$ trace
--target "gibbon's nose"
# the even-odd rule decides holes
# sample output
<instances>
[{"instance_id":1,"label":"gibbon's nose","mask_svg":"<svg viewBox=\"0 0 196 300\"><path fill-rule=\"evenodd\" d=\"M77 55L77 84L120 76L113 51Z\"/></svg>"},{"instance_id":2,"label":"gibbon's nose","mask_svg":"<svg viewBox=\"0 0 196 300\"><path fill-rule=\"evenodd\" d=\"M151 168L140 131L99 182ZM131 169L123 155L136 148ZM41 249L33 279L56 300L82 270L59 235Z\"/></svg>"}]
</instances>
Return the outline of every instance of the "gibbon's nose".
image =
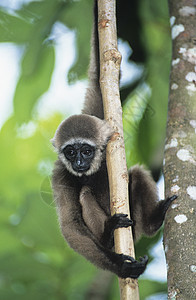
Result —
<instances>
[{"instance_id":1,"label":"gibbon's nose","mask_svg":"<svg viewBox=\"0 0 196 300\"><path fill-rule=\"evenodd\" d=\"M79 166L81 165L81 160L79 159L76 160L76 165Z\"/></svg>"},{"instance_id":2,"label":"gibbon's nose","mask_svg":"<svg viewBox=\"0 0 196 300\"><path fill-rule=\"evenodd\" d=\"M84 165L83 159L82 158L80 154L78 154L76 158L76 165L79 167Z\"/></svg>"}]
</instances>

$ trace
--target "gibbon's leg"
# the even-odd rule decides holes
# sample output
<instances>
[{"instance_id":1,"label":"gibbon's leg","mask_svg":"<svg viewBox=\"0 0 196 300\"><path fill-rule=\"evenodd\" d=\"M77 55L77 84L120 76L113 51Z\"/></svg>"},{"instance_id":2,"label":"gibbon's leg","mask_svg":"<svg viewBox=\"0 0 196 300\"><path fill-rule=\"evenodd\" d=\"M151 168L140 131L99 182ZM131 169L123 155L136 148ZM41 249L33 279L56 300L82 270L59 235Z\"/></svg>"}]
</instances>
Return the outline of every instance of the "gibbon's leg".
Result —
<instances>
[{"instance_id":1,"label":"gibbon's leg","mask_svg":"<svg viewBox=\"0 0 196 300\"><path fill-rule=\"evenodd\" d=\"M134 239L137 240L143 234L147 235L151 235L155 234L162 224L167 210L171 202L177 198L175 195L162 201L158 201L158 195L157 191L156 184L148 171L139 166L135 166L129 170L129 186L130 198L131 216L134 222L133 231Z\"/></svg>"}]
</instances>

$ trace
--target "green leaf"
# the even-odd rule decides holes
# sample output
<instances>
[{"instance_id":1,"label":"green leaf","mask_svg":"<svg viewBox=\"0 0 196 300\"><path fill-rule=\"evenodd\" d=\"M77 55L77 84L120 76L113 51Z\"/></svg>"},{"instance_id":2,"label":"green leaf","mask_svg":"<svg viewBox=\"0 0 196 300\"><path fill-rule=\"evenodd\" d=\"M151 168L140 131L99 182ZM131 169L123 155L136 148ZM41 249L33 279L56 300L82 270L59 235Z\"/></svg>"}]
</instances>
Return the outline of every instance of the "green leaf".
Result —
<instances>
[{"instance_id":1,"label":"green leaf","mask_svg":"<svg viewBox=\"0 0 196 300\"><path fill-rule=\"evenodd\" d=\"M19 44L26 42L29 38L31 36L30 33L33 27L33 25L24 19L20 18L17 14L13 15L6 12L2 10L0 10L0 21L1 19L0 26L0 42L13 42Z\"/></svg>"},{"instance_id":2,"label":"green leaf","mask_svg":"<svg viewBox=\"0 0 196 300\"><path fill-rule=\"evenodd\" d=\"M149 95L150 93L148 87L144 84L143 84L135 92L128 96L126 103L123 108L123 124L124 132L125 146L128 165L133 165L139 162L142 160L137 149L137 139L139 130L139 126L148 105Z\"/></svg>"},{"instance_id":3,"label":"green leaf","mask_svg":"<svg viewBox=\"0 0 196 300\"><path fill-rule=\"evenodd\" d=\"M32 111L39 98L43 93L47 91L50 85L51 78L54 67L54 63L55 59L54 50L53 46L43 45L43 46L38 53L36 51L32 52L31 49L26 54L23 61L23 69L25 69L25 74L28 67L29 62L31 63L30 56L34 60L33 56L37 54L37 59L37 63L34 67L31 74L27 75L22 73L17 85L14 98L14 109L15 115L19 124L24 123L22 122L27 122L31 119L32 115ZM30 55L29 59L25 58Z\"/></svg>"},{"instance_id":4,"label":"green leaf","mask_svg":"<svg viewBox=\"0 0 196 300\"><path fill-rule=\"evenodd\" d=\"M164 294L166 294L167 290L167 286L166 283L159 282L150 280L147 280L139 279L139 284L140 300L145 300L148 296L159 293Z\"/></svg>"},{"instance_id":5,"label":"green leaf","mask_svg":"<svg viewBox=\"0 0 196 300\"><path fill-rule=\"evenodd\" d=\"M86 77L87 72L87 68L89 64L90 48L90 42L92 23L92 14L89 14L93 10L92 6L93 2L88 0L81 1L77 1L70 4L62 13L60 17L60 21L62 22L71 29L74 29L76 32L76 42L77 56L76 60L74 64L69 71L68 75L68 79L69 83L74 83L78 79L82 79ZM88 13L88 17L87 16Z\"/></svg>"},{"instance_id":6,"label":"green leaf","mask_svg":"<svg viewBox=\"0 0 196 300\"><path fill-rule=\"evenodd\" d=\"M143 27L143 39L145 40L145 44L147 55L147 61L146 65L147 75L146 81L152 90L152 94L150 98L149 104L154 112L153 116L148 110L146 113L146 117L142 119L139 129L139 133L137 142L140 155L145 163L153 168L158 168L162 165L165 134L167 115L168 91L169 89L169 76L171 52L171 44L169 22L168 9L167 2L163 0L158 2L155 0L147 0L145 1L141 1L141 12Z\"/></svg>"},{"instance_id":7,"label":"green leaf","mask_svg":"<svg viewBox=\"0 0 196 300\"><path fill-rule=\"evenodd\" d=\"M49 177L50 176L46 177L43 181L41 185L40 191L41 197L44 203L45 203L51 207L55 208L54 198L53 195L51 182L51 178Z\"/></svg>"}]
</instances>

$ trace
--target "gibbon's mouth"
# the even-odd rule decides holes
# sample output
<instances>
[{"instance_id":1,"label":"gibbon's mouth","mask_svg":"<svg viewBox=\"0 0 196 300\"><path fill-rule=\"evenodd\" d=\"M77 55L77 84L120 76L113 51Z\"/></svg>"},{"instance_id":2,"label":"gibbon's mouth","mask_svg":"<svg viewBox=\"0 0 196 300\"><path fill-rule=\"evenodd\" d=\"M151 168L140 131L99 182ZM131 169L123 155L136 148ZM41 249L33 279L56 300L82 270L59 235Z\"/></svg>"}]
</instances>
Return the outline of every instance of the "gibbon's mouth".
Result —
<instances>
[{"instance_id":1,"label":"gibbon's mouth","mask_svg":"<svg viewBox=\"0 0 196 300\"><path fill-rule=\"evenodd\" d=\"M75 171L79 173L83 173L89 170L89 167L82 167L78 168L74 168L74 172Z\"/></svg>"}]
</instances>

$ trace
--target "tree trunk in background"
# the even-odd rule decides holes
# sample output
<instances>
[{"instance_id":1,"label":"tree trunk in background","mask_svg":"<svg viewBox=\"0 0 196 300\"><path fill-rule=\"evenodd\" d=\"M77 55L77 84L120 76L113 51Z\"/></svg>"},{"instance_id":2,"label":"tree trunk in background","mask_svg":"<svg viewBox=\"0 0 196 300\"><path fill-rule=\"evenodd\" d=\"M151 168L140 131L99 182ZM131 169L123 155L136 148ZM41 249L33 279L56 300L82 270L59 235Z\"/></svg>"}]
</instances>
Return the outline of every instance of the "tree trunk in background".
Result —
<instances>
[{"instance_id":1,"label":"tree trunk in background","mask_svg":"<svg viewBox=\"0 0 196 300\"><path fill-rule=\"evenodd\" d=\"M187 300L196 299L196 218L195 214L196 210L196 9L194 0L169 0L171 30L173 49L168 113L167 136L165 150L165 165L164 169L166 192L166 197L176 193L179 197L174 202L169 209L166 217L164 231L164 243L168 268L168 299L180 299Z\"/></svg>"}]
</instances>

